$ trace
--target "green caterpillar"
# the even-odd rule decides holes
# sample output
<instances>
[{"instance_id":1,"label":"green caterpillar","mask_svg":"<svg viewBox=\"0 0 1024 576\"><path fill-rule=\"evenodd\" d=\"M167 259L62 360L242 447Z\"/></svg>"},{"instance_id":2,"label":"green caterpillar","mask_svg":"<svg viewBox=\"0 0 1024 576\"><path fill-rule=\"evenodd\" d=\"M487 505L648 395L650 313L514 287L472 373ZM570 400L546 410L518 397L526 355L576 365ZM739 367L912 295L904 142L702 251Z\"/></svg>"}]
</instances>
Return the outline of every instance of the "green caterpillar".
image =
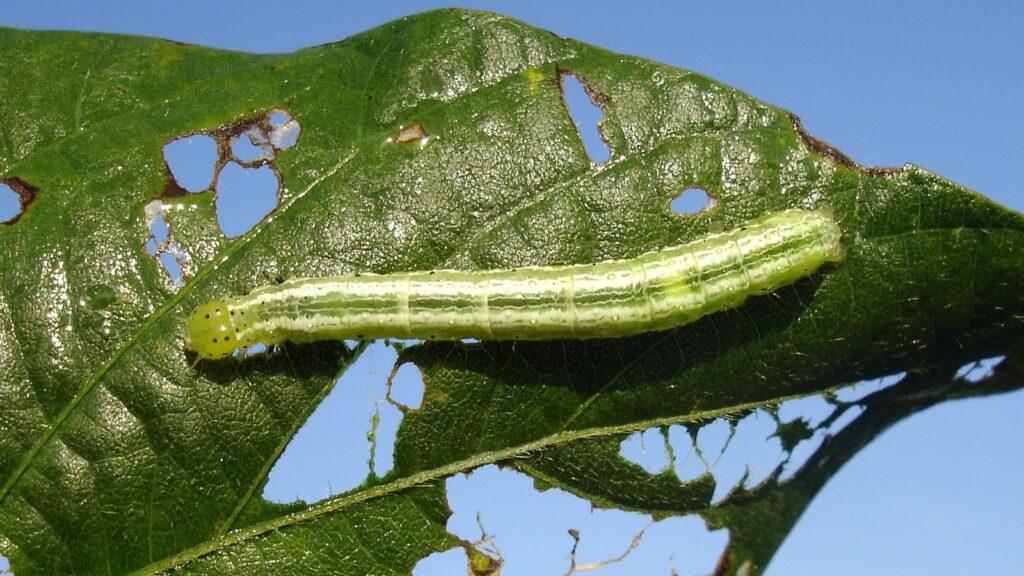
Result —
<instances>
[{"instance_id":1,"label":"green caterpillar","mask_svg":"<svg viewBox=\"0 0 1024 576\"><path fill-rule=\"evenodd\" d=\"M629 259L587 264L476 271L445 270L298 279L255 290L248 295L205 303L196 308L187 321L186 344L202 358L218 359L230 356L235 349L284 341L303 342L328 339L368 339L385 338L422 339L539 340L620 337L678 327L714 312L738 306L749 296L768 293L808 275L827 262L840 263L845 259L840 230L829 210L792 210L764 215L727 232L710 234L690 243L670 247Z\"/></svg>"}]
</instances>

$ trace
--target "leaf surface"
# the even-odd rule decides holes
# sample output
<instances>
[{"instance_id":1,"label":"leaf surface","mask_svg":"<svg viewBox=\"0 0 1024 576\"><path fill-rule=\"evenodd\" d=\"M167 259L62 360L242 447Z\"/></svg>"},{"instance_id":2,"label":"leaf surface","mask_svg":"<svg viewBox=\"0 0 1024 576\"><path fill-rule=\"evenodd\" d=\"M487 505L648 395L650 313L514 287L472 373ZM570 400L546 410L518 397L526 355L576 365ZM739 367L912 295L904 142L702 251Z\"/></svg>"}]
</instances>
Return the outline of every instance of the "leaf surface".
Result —
<instances>
[{"instance_id":1,"label":"leaf surface","mask_svg":"<svg viewBox=\"0 0 1024 576\"><path fill-rule=\"evenodd\" d=\"M760 535L750 535L769 512L740 513L745 492L710 509L711 478L682 483L670 473L650 476L618 455L618 444L629 432L676 424L698 427L705 421L900 370L930 373L996 354L1018 359L1024 318L1024 219L919 167L867 171L804 132L795 117L701 75L607 52L496 15L447 9L406 18L337 43L279 56L233 53L144 38L0 29L0 178L29 186L35 193L18 221L0 226L0 546L18 574L200 573L407 574L421 557L458 543L446 530L445 477L491 463L506 464L600 504L665 516L696 512L734 531L727 569L761 569L822 480L764 487L788 503L788 516ZM273 505L259 498L267 473L291 437L362 349L338 343L289 347L263 360L198 364L182 343L184 317L205 300L243 292L275 278L439 268L483 269L628 258L778 209L831 206L843 230L848 261L794 285L680 329L615 340L542 343L431 343L406 348L401 360L421 367L426 385L423 406L404 415L391 474L318 504ZM247 233L230 241L218 230L212 193L183 194L160 156L163 144L190 133L212 134L224 147L229 137L261 122L271 110L284 110L301 124L300 141L271 161L282 182L277 209ZM579 77L605 112L602 132L612 154L601 166L590 162L561 97L563 75ZM184 285L178 288L143 246L148 235L145 208L157 199L164 208L172 240L183 252ZM671 213L669 201L693 186L717 199L716 209L689 218ZM948 378L938 378L940 398L953 397Z\"/></svg>"}]
</instances>

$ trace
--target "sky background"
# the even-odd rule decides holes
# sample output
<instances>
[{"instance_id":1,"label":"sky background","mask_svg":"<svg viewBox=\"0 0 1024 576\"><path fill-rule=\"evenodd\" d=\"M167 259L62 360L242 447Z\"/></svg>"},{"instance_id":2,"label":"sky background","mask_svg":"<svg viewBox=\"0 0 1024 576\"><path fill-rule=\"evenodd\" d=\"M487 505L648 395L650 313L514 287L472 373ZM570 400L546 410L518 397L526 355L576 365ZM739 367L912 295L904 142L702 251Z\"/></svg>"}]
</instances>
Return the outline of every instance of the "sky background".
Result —
<instances>
[{"instance_id":1,"label":"sky background","mask_svg":"<svg viewBox=\"0 0 1024 576\"><path fill-rule=\"evenodd\" d=\"M499 12L567 37L699 72L799 115L809 133L834 145L865 166L894 166L911 162L1024 212L1024 112L1024 3L1016 2L728 2L518 2L462 2L459 6ZM858 454L819 494L769 567L768 575L1008 573L1024 564L1024 501L1019 492L1024 480L1023 392L943 405L904 421ZM285 52L340 39L410 13L454 4L427 1L366 3L237 1L158 3L0 0L0 26L112 32L157 36L207 46L255 52ZM507 560L505 574L560 574L565 572L569 526L582 529L581 562L618 555L647 520L633 515L590 510L587 503L554 491L538 494L524 477L490 468L448 482L454 515L449 527L466 538L477 538L476 510ZM370 413L381 409L380 445L393 431L398 415L384 400L383 380L393 361L393 351L379 344L352 368L272 472L267 497L288 500L298 495L311 500L351 487L365 476L365 446L340 454L333 438L364 438ZM709 573L725 539L723 534L707 534L696 519L676 520L655 525L626 562L598 574L668 574L673 567L682 575ZM750 465L755 472L775 462L764 437L766 415L755 415L741 424L750 446L723 476ZM640 461L659 461L659 441L643 436L624 448ZM456 555L419 565L417 575L465 573ZM392 393L411 405L417 403L416 373L405 373ZM789 408L811 418L823 408L810 400ZM390 457L387 445L376 453L377 471L386 470Z\"/></svg>"}]
</instances>

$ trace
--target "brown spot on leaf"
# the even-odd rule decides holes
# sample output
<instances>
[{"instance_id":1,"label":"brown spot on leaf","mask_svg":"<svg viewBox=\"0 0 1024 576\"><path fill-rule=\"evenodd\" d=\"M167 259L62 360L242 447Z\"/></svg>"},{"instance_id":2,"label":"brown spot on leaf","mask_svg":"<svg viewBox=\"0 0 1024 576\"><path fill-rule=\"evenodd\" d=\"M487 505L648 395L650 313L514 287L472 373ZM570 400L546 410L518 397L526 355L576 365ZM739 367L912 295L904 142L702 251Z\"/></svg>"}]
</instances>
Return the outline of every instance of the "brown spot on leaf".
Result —
<instances>
[{"instance_id":1,"label":"brown spot on leaf","mask_svg":"<svg viewBox=\"0 0 1024 576\"><path fill-rule=\"evenodd\" d=\"M421 140L429 135L421 124L417 122L400 130L395 137L395 143L407 143Z\"/></svg>"},{"instance_id":2,"label":"brown spot on leaf","mask_svg":"<svg viewBox=\"0 0 1024 576\"><path fill-rule=\"evenodd\" d=\"M168 198L184 196L189 192L179 185L171 173L169 167L165 167L165 171L167 178L163 191L160 196L160 198Z\"/></svg>"}]
</instances>

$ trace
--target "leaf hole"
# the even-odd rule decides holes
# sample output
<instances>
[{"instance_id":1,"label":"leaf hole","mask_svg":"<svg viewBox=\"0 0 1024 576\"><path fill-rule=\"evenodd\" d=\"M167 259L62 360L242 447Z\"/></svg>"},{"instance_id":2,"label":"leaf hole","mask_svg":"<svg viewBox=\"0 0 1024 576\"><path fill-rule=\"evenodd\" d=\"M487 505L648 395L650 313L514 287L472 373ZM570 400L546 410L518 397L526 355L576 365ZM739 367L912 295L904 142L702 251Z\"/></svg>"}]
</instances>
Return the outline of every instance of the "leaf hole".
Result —
<instances>
[{"instance_id":1,"label":"leaf hole","mask_svg":"<svg viewBox=\"0 0 1024 576\"><path fill-rule=\"evenodd\" d=\"M267 121L270 128L269 135L269 141L271 146L278 150L289 149L295 145L301 132L301 125L287 112L280 109L274 109L269 112L267 116Z\"/></svg>"},{"instance_id":2,"label":"leaf hole","mask_svg":"<svg viewBox=\"0 0 1024 576\"><path fill-rule=\"evenodd\" d=\"M0 181L0 224L13 224L18 220L38 193L39 189L18 178L9 178Z\"/></svg>"},{"instance_id":3,"label":"leaf hole","mask_svg":"<svg viewBox=\"0 0 1024 576\"><path fill-rule=\"evenodd\" d=\"M232 238L242 235L270 214L280 201L281 177L272 164L277 152L295 146L301 132L301 126L286 110L273 109L256 116L220 126L202 133L180 137L163 145L163 155L171 178L166 185L164 197L213 189L217 222L225 236Z\"/></svg>"},{"instance_id":4,"label":"leaf hole","mask_svg":"<svg viewBox=\"0 0 1024 576\"><path fill-rule=\"evenodd\" d=\"M837 391L835 395L836 400L846 403L851 403L856 402L874 393L897 384L906 376L907 372L900 372L879 378L860 382Z\"/></svg>"},{"instance_id":5,"label":"leaf hole","mask_svg":"<svg viewBox=\"0 0 1024 576\"><path fill-rule=\"evenodd\" d=\"M163 146L163 155L169 172L179 187L189 192L201 192L210 188L219 158L217 142L210 136L203 134L195 134L171 141Z\"/></svg>"},{"instance_id":6,"label":"leaf hole","mask_svg":"<svg viewBox=\"0 0 1024 576\"><path fill-rule=\"evenodd\" d=\"M278 174L269 166L245 167L234 161L227 163L218 176L215 190L216 196L215 206L218 223L225 236L232 238L242 235L250 230L272 212L278 203L278 192L280 184Z\"/></svg>"},{"instance_id":7,"label":"leaf hole","mask_svg":"<svg viewBox=\"0 0 1024 576\"><path fill-rule=\"evenodd\" d=\"M976 384L987 378L993 374L995 369L1005 358L1005 356L997 356L974 361L966 364L960 367L956 374L956 378L967 382L971 384Z\"/></svg>"},{"instance_id":8,"label":"leaf hole","mask_svg":"<svg viewBox=\"0 0 1024 576\"><path fill-rule=\"evenodd\" d=\"M656 474L663 470L670 465L669 450L667 439L659 428L651 428L644 431L634 433L620 443L620 455L624 458L639 465L650 474Z\"/></svg>"},{"instance_id":9,"label":"leaf hole","mask_svg":"<svg viewBox=\"0 0 1024 576\"><path fill-rule=\"evenodd\" d=\"M389 379L387 397L392 403L405 410L415 410L421 406L424 392L424 383L422 373L416 365L410 362L405 362L398 366Z\"/></svg>"},{"instance_id":10,"label":"leaf hole","mask_svg":"<svg viewBox=\"0 0 1024 576\"><path fill-rule=\"evenodd\" d=\"M695 215L712 211L717 205L717 200L706 191L697 187L690 187L683 190L677 197L670 201L670 208L672 213L680 215Z\"/></svg>"},{"instance_id":11,"label":"leaf hole","mask_svg":"<svg viewBox=\"0 0 1024 576\"><path fill-rule=\"evenodd\" d=\"M234 160L243 165L253 165L264 162L268 162L274 159L274 150L265 134L261 129L253 127L235 136L231 141L231 154Z\"/></svg>"},{"instance_id":12,"label":"leaf hole","mask_svg":"<svg viewBox=\"0 0 1024 576\"><path fill-rule=\"evenodd\" d=\"M730 432L722 449L710 469L716 479L716 487L712 503L720 503L735 487L753 488L769 477L772 472L784 462L785 455L779 439L774 436L776 429L776 420L763 410L755 410L730 427Z\"/></svg>"},{"instance_id":13,"label":"leaf hole","mask_svg":"<svg viewBox=\"0 0 1024 576\"><path fill-rule=\"evenodd\" d=\"M596 164L604 163L610 156L610 148L601 133L602 122L604 117L604 111L602 105L603 99L594 91L572 74L565 73L560 75L560 83L564 105L575 127L586 153L592 162Z\"/></svg>"},{"instance_id":14,"label":"leaf hole","mask_svg":"<svg viewBox=\"0 0 1024 576\"><path fill-rule=\"evenodd\" d=\"M740 487L750 489L767 479L785 462L787 453L783 448L780 438L776 436L777 420L765 410L755 410L736 423L721 418L701 426L695 436L679 425L667 428L651 428L626 438L620 445L620 456L644 468L648 473L656 474L670 467L683 483L708 473L714 476L716 487L712 503L719 503L733 490Z\"/></svg>"},{"instance_id":15,"label":"leaf hole","mask_svg":"<svg viewBox=\"0 0 1024 576\"><path fill-rule=\"evenodd\" d=\"M13 222L22 212L20 197L7 183L0 183L0 222L6 223Z\"/></svg>"},{"instance_id":16,"label":"leaf hole","mask_svg":"<svg viewBox=\"0 0 1024 576\"><path fill-rule=\"evenodd\" d=\"M234 349L231 356L237 359L245 359L257 356L268 356L271 352L272 348L262 343L253 343L249 337L244 340L239 342L239 347Z\"/></svg>"},{"instance_id":17,"label":"leaf hole","mask_svg":"<svg viewBox=\"0 0 1024 576\"><path fill-rule=\"evenodd\" d=\"M543 573L564 574L589 573L590 567L607 566L617 574L665 573L711 574L728 541L728 530L709 531L699 516L672 517L654 523L649 515L621 510L596 508L590 501L556 488L537 491L532 478L521 473L489 465L474 470L470 475L458 474L446 480L446 491L452 514L447 523L447 530L462 542L469 542L492 558L498 558L510 573ZM439 552L426 557L414 566L413 575L483 573L467 570L467 553Z\"/></svg>"},{"instance_id":18,"label":"leaf hole","mask_svg":"<svg viewBox=\"0 0 1024 576\"><path fill-rule=\"evenodd\" d=\"M180 287L184 285L183 274L183 268L187 267L191 261L186 251L172 241L169 226L165 217L166 213L166 205L160 200L153 200L144 207L144 218L148 231L148 236L144 242L143 246L147 254L155 258L167 274L174 286Z\"/></svg>"},{"instance_id":19,"label":"leaf hole","mask_svg":"<svg viewBox=\"0 0 1024 576\"><path fill-rule=\"evenodd\" d=\"M392 469L395 438L404 413L388 399L388 380L398 359L398 352L382 340L370 344L336 381L331 390L295 435L271 470L262 496L271 502L288 503L298 500L314 502L359 486L370 476L381 476ZM344 450L339 450L338 439L366 439L344 443ZM350 347L359 347L358 342L346 341Z\"/></svg>"}]
</instances>

